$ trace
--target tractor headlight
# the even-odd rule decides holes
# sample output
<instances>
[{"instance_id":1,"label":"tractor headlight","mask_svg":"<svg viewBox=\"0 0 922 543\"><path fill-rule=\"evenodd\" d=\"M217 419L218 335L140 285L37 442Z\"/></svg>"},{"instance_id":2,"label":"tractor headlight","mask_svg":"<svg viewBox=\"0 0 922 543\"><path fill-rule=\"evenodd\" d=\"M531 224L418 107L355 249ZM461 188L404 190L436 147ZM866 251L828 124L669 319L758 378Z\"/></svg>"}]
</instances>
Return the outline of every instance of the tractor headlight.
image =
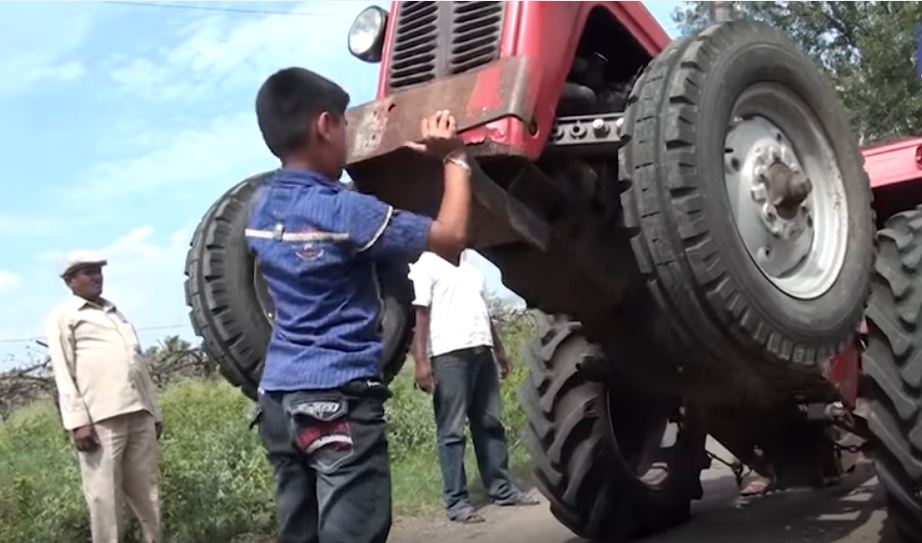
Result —
<instances>
[{"instance_id":1,"label":"tractor headlight","mask_svg":"<svg viewBox=\"0 0 922 543\"><path fill-rule=\"evenodd\" d=\"M377 6L369 6L358 15L351 26L348 37L348 46L352 55L364 61L373 63L381 61L384 37L386 29L388 12Z\"/></svg>"}]
</instances>

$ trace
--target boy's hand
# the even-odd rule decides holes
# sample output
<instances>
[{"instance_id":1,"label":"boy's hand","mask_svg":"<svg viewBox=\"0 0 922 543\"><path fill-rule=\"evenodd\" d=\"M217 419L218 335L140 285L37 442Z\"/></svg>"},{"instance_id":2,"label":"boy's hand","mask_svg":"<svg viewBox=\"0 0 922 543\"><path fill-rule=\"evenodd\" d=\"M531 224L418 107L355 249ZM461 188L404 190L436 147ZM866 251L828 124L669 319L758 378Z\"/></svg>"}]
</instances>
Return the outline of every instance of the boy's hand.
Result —
<instances>
[{"instance_id":1,"label":"boy's hand","mask_svg":"<svg viewBox=\"0 0 922 543\"><path fill-rule=\"evenodd\" d=\"M406 146L416 151L428 154L440 159L446 158L463 150L464 145L462 140L457 136L455 118L446 110L442 110L421 121L421 130L422 138L415 142L408 142Z\"/></svg>"}]
</instances>

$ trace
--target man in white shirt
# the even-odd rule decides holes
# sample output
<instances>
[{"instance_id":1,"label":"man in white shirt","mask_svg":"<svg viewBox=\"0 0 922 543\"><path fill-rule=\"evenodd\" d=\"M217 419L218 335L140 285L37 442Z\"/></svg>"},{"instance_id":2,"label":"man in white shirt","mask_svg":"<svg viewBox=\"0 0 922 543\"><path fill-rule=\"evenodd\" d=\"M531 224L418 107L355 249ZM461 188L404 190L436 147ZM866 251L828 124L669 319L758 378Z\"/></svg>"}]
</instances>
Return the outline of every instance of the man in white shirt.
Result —
<instances>
[{"instance_id":1,"label":"man in white shirt","mask_svg":"<svg viewBox=\"0 0 922 543\"><path fill-rule=\"evenodd\" d=\"M74 252L66 261L60 275L74 294L52 311L47 322L47 338L58 395L63 426L72 433L78 454L84 494L89 508L93 543L119 543L124 528L120 513L124 499L140 521L143 543L160 543L158 442L162 431L162 421L153 384L146 364L140 356L140 345L134 328L110 301L102 297L104 258L87 252Z\"/></svg>"},{"instance_id":2,"label":"man in white shirt","mask_svg":"<svg viewBox=\"0 0 922 543\"><path fill-rule=\"evenodd\" d=\"M496 333L486 304L482 274L470 262L470 251L463 251L458 267L430 252L425 252L411 268L410 276L415 289L416 327L413 353L416 363L416 383L423 391L434 392L434 408L437 426L439 459L443 477L444 500L449 519L463 523L484 522L469 501L464 466L464 420L468 419L482 482L492 501L499 505L533 505L539 503L515 487L508 474L508 451L505 433L501 420L501 400L499 392L499 375L506 376L509 366L503 347Z\"/></svg>"}]
</instances>

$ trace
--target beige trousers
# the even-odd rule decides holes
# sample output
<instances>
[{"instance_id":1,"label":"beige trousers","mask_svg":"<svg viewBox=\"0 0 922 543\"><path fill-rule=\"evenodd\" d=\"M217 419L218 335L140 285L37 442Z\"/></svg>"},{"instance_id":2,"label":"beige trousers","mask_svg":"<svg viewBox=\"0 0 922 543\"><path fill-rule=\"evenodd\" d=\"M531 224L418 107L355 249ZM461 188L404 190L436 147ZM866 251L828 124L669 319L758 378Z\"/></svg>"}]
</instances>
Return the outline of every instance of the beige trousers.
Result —
<instances>
[{"instance_id":1,"label":"beige trousers","mask_svg":"<svg viewBox=\"0 0 922 543\"><path fill-rule=\"evenodd\" d=\"M119 543L124 529L122 514L123 505L126 500L141 524L143 543L161 543L159 497L159 450L153 416L145 411L141 411L96 422L95 427L101 446L92 452L78 452L84 493L90 514L93 543Z\"/></svg>"}]
</instances>

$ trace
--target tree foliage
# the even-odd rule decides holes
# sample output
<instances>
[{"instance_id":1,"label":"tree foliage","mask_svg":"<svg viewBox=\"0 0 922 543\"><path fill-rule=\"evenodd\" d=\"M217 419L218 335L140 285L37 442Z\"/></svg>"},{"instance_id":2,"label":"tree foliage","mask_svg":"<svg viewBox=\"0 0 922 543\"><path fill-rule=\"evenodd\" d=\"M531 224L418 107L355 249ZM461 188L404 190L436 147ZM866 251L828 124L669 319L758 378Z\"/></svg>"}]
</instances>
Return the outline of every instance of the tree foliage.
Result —
<instances>
[{"instance_id":1,"label":"tree foliage","mask_svg":"<svg viewBox=\"0 0 922 543\"><path fill-rule=\"evenodd\" d=\"M193 345L177 336L168 336L146 350L141 354L147 363L153 380L159 389L175 381L198 377L202 378L211 377L215 374L217 364L200 348ZM39 398L50 396L57 403L57 392L48 354L37 355L30 351L30 359L27 364L19 364L16 368L0 373L0 420L6 419L15 409L28 404Z\"/></svg>"},{"instance_id":2,"label":"tree foliage","mask_svg":"<svg viewBox=\"0 0 922 543\"><path fill-rule=\"evenodd\" d=\"M914 2L768 2L734 2L735 17L760 21L787 32L793 40L828 76L845 106L852 113L852 124L861 144L865 145L902 136L922 135L922 86L915 63L917 42L915 28L922 20L922 4ZM708 2L689 2L674 11L673 17L684 36L708 25Z\"/></svg>"},{"instance_id":3,"label":"tree foliage","mask_svg":"<svg viewBox=\"0 0 922 543\"><path fill-rule=\"evenodd\" d=\"M215 374L216 363L200 348L175 335L166 337L144 351L143 356L148 362L152 378L158 387L163 387L170 382L190 377L209 377Z\"/></svg>"}]
</instances>

